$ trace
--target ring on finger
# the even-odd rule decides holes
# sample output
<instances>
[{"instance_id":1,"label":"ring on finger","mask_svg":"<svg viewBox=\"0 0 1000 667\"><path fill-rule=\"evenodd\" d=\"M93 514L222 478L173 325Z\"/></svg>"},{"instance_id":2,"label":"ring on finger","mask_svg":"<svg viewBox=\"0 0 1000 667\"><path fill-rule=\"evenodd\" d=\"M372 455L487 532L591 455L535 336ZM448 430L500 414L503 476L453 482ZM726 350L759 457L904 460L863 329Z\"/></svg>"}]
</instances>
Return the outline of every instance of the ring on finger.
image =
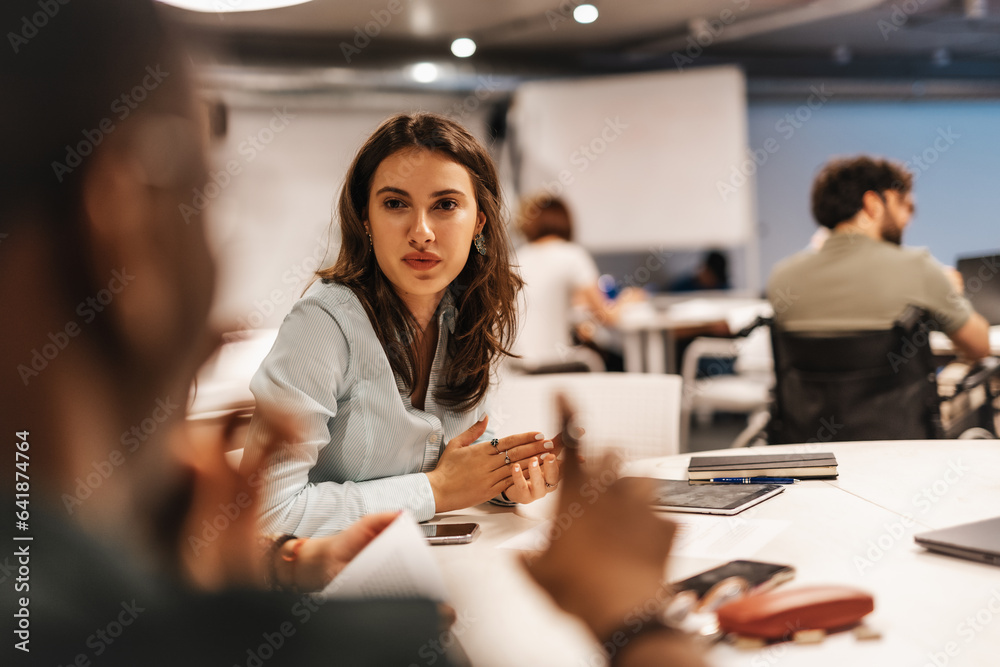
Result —
<instances>
[{"instance_id":1,"label":"ring on finger","mask_svg":"<svg viewBox=\"0 0 1000 667\"><path fill-rule=\"evenodd\" d=\"M500 439L494 438L490 441L490 445L494 448L497 453L499 453L498 447L499 441L499 440Z\"/></svg>"},{"instance_id":2,"label":"ring on finger","mask_svg":"<svg viewBox=\"0 0 1000 667\"><path fill-rule=\"evenodd\" d=\"M506 450L502 453L504 453L505 459L505 464L508 465L512 462L509 456L509 450Z\"/></svg>"}]
</instances>

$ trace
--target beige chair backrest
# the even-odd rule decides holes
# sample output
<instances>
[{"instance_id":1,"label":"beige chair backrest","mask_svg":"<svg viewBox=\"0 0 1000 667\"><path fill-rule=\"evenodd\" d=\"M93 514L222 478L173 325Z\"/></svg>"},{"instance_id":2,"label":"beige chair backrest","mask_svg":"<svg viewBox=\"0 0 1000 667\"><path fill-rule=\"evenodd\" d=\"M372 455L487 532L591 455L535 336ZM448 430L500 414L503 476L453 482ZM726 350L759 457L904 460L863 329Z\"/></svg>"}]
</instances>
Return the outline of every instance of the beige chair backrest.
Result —
<instances>
[{"instance_id":1,"label":"beige chair backrest","mask_svg":"<svg viewBox=\"0 0 1000 667\"><path fill-rule=\"evenodd\" d=\"M557 392L564 392L577 411L580 424L586 431L583 441L583 454L592 455L614 449L621 451L627 460L675 454L679 451L679 420L681 396L681 380L679 376L635 373L574 373L528 376L509 375L501 379L491 399L491 422L500 436L529 431L539 431L552 438L559 430L554 398Z\"/></svg>"}]
</instances>

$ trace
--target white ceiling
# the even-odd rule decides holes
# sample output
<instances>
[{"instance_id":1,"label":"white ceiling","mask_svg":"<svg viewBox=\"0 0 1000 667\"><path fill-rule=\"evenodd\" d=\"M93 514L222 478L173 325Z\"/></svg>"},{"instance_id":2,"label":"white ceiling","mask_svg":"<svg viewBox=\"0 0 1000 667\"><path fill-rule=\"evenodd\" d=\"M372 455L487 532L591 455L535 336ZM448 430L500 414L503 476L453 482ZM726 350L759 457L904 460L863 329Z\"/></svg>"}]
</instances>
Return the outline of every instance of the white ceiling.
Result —
<instances>
[{"instance_id":1,"label":"white ceiling","mask_svg":"<svg viewBox=\"0 0 1000 667\"><path fill-rule=\"evenodd\" d=\"M594 24L580 25L570 17L577 0L315 0L306 4L268 11L233 13L197 13L166 6L163 11L197 43L212 50L214 61L258 66L281 65L335 68L395 68L419 60L452 61L457 66L516 75L539 73L593 73L675 67L676 54L685 54L697 38L706 48L697 65L736 62L753 77L835 76L896 78L957 78L1000 79L1000 0L592 0L601 13ZM451 40L462 35L476 39L480 50L467 61L457 61L448 51ZM345 56L345 47L360 49ZM242 0L217 0L236 5Z\"/></svg>"},{"instance_id":2,"label":"white ceiling","mask_svg":"<svg viewBox=\"0 0 1000 667\"><path fill-rule=\"evenodd\" d=\"M373 21L379 21L376 39L415 40L446 42L460 36L471 36L482 45L540 47L616 44L660 31L675 32L684 29L692 18L717 19L725 10L744 19L783 9L809 4L808 0L618 0L594 3L600 10L600 20L588 25L577 24L571 19L572 9L579 2L527 0L375 0L346 2L335 0L314 0L305 4L275 10L229 13L198 13L170 8L170 14L187 24L201 27L213 32L258 33L281 35L347 37Z\"/></svg>"}]
</instances>

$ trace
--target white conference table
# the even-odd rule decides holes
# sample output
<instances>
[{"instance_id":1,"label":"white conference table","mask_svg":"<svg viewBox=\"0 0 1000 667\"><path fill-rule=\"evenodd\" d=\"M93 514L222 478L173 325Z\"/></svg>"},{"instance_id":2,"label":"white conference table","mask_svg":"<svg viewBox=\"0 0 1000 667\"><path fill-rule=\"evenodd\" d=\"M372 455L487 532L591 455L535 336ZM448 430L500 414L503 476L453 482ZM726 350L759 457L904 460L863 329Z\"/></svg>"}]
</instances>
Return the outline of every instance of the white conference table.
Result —
<instances>
[{"instance_id":1,"label":"white conference table","mask_svg":"<svg viewBox=\"0 0 1000 667\"><path fill-rule=\"evenodd\" d=\"M721 642L708 652L710 665L737 667L807 666L982 667L1000 664L1000 568L927 552L913 543L912 534L1000 515L1000 441L909 441L778 446L741 450L753 454L799 451L834 451L839 462L838 480L801 481L769 500L734 517L711 517L736 531L746 520L777 519L791 523L767 544L739 557L794 565L798 575L784 587L813 583L850 585L872 592L876 606L867 623L883 633L881 640L857 641L851 633L838 633L815 645L783 643L746 651ZM477 521L483 532L471 545L433 547L459 618L454 630L474 666L543 665L550 667L604 664L602 652L580 623L558 610L519 566L519 552L496 547L505 540L542 522L502 508L483 506L437 516L441 522ZM684 480L689 454L629 463L627 473ZM674 581L722 563L725 559L673 557L668 567L668 578ZM707 454L731 454L728 450Z\"/></svg>"},{"instance_id":2,"label":"white conference table","mask_svg":"<svg viewBox=\"0 0 1000 667\"><path fill-rule=\"evenodd\" d=\"M700 327L725 322L732 333L753 322L757 315L770 315L771 310L767 300L751 298L714 297L710 298L698 297L664 302L630 304L623 309L620 320L616 326L623 336L624 365L626 372L677 373L678 365L676 360L674 332L678 329Z\"/></svg>"}]
</instances>

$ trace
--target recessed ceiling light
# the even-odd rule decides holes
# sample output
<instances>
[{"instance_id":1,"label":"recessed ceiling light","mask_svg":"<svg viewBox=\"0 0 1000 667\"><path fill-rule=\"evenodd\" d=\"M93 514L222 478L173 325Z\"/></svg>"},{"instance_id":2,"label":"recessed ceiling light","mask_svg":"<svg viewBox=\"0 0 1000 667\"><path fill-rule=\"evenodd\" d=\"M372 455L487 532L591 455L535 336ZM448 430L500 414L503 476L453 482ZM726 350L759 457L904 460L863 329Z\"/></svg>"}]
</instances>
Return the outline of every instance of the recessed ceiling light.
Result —
<instances>
[{"instance_id":1,"label":"recessed ceiling light","mask_svg":"<svg viewBox=\"0 0 1000 667\"><path fill-rule=\"evenodd\" d=\"M469 57L475 53L477 46L473 39L463 37L454 40L451 45L451 51L456 57L463 58Z\"/></svg>"},{"instance_id":2,"label":"recessed ceiling light","mask_svg":"<svg viewBox=\"0 0 1000 667\"><path fill-rule=\"evenodd\" d=\"M312 0L158 0L163 3L187 10L208 13L241 12L267 10L303 4Z\"/></svg>"},{"instance_id":3,"label":"recessed ceiling light","mask_svg":"<svg viewBox=\"0 0 1000 667\"><path fill-rule=\"evenodd\" d=\"M581 4L574 9L573 14L574 20L582 24L587 24L595 22L599 15L598 9L594 5L588 4Z\"/></svg>"},{"instance_id":4,"label":"recessed ceiling light","mask_svg":"<svg viewBox=\"0 0 1000 667\"><path fill-rule=\"evenodd\" d=\"M436 80L440 74L438 68L435 64L428 62L422 62L416 64L411 67L410 76L416 81L422 83L430 83Z\"/></svg>"}]
</instances>

